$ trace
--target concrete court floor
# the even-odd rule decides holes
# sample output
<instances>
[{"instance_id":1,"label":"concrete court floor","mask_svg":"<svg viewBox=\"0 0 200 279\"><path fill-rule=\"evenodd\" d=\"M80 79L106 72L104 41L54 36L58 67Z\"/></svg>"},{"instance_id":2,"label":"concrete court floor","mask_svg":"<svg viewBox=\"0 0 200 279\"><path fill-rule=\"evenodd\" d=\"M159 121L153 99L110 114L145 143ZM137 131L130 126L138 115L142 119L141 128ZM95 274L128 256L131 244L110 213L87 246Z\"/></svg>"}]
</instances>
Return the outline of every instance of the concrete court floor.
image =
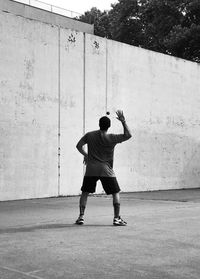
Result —
<instances>
[{"instance_id":1,"label":"concrete court floor","mask_svg":"<svg viewBox=\"0 0 200 279\"><path fill-rule=\"evenodd\" d=\"M200 189L178 190L138 193L121 193L121 213L123 218L128 221L128 227L112 227L112 200L110 196L93 196L89 197L86 213L85 225L79 226L72 224L78 215L78 203L79 197L67 197L18 201L0 202L0 279L52 279L56 278L71 279L99 279L109 278L132 279L194 279L200 279Z\"/></svg>"}]
</instances>

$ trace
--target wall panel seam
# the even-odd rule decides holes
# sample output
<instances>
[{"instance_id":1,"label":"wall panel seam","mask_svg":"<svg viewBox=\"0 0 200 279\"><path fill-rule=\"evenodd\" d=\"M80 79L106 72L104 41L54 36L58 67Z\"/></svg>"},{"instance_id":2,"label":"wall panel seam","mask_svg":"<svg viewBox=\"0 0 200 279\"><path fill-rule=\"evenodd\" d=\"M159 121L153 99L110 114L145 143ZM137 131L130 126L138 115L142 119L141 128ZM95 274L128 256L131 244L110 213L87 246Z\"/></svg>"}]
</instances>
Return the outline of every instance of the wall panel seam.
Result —
<instances>
[{"instance_id":1,"label":"wall panel seam","mask_svg":"<svg viewBox=\"0 0 200 279\"><path fill-rule=\"evenodd\" d=\"M60 80L60 76L61 68L60 70L61 65L60 61L61 57L60 58L61 53L59 52L61 52L60 47L61 49L60 38L60 27L58 27L58 196L60 196L60 173L61 169L60 160L61 151L60 147L61 141L60 143L61 137L61 133L60 135L61 127L61 111L60 106L61 98L61 94L60 89L61 91Z\"/></svg>"}]
</instances>

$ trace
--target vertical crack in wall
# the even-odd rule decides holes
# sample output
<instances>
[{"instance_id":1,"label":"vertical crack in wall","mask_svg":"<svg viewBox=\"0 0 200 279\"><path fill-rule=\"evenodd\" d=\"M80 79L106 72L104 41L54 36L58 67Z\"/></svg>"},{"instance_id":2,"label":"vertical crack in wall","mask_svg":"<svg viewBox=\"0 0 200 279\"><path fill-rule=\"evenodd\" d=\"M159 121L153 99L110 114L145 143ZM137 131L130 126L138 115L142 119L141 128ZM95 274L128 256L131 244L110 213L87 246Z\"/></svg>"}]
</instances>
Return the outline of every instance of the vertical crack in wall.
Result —
<instances>
[{"instance_id":1,"label":"vertical crack in wall","mask_svg":"<svg viewBox=\"0 0 200 279\"><path fill-rule=\"evenodd\" d=\"M106 91L105 94L106 92L105 97L105 112L107 112L108 108L108 40L106 39L105 38L106 42L106 78L105 76L106 80L106 89L105 89Z\"/></svg>"},{"instance_id":2,"label":"vertical crack in wall","mask_svg":"<svg viewBox=\"0 0 200 279\"><path fill-rule=\"evenodd\" d=\"M86 122L85 124L86 120L86 35L87 34L83 33L83 135L85 134L86 128ZM83 163L83 175L84 177L85 170L85 166Z\"/></svg>"},{"instance_id":3,"label":"vertical crack in wall","mask_svg":"<svg viewBox=\"0 0 200 279\"><path fill-rule=\"evenodd\" d=\"M86 117L85 113L86 109L86 101L85 97L86 99L85 93L86 95L86 36L84 32L83 34L83 136L85 133L85 123Z\"/></svg>"},{"instance_id":4,"label":"vertical crack in wall","mask_svg":"<svg viewBox=\"0 0 200 279\"><path fill-rule=\"evenodd\" d=\"M60 107L61 95L60 88L61 90L60 83L60 74L61 68L60 70L61 65L60 61L61 57L61 53L60 46L61 48L60 39L60 27L58 27L58 196L60 196L60 163L60 156L61 154L60 143L61 145L60 140L61 135L60 133L61 129L60 125L61 119L61 112Z\"/></svg>"}]
</instances>

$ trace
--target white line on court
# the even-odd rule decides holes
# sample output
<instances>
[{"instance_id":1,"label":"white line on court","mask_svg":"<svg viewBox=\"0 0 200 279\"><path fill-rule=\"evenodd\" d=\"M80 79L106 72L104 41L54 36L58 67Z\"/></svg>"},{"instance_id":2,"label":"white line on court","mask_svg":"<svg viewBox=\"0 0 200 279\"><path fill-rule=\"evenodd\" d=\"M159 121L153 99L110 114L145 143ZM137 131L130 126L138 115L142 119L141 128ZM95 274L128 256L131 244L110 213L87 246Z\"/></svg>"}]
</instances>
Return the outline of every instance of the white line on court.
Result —
<instances>
[{"instance_id":1,"label":"white line on court","mask_svg":"<svg viewBox=\"0 0 200 279\"><path fill-rule=\"evenodd\" d=\"M17 269L9 268L4 266L0 266L0 269L2 269L18 273L26 276L31 278L40 279L44 279L41 277L39 277L35 275L32 275L31 273L40 271L38 270L26 273L18 270Z\"/></svg>"},{"instance_id":2,"label":"white line on court","mask_svg":"<svg viewBox=\"0 0 200 279\"><path fill-rule=\"evenodd\" d=\"M43 270L41 269L37 269L39 270L35 270L27 272L26 274L30 276L30 275L33 276L37 276L32 273L35 273ZM40 278L40 277L39 276L39 278Z\"/></svg>"}]
</instances>

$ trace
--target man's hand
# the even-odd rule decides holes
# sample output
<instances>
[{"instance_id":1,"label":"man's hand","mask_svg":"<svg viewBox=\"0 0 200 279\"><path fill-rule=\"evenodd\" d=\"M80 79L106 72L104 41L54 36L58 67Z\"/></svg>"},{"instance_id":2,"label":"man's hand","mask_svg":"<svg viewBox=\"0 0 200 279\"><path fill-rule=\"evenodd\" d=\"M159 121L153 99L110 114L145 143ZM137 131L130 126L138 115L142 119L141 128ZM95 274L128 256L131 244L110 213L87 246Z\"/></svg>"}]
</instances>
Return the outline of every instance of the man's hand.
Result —
<instances>
[{"instance_id":1,"label":"man's hand","mask_svg":"<svg viewBox=\"0 0 200 279\"><path fill-rule=\"evenodd\" d=\"M116 118L121 122L125 122L125 118L123 114L123 111L121 110L117 110L116 113L117 117Z\"/></svg>"},{"instance_id":2,"label":"man's hand","mask_svg":"<svg viewBox=\"0 0 200 279\"><path fill-rule=\"evenodd\" d=\"M83 147L85 144L84 140L82 139L80 139L76 146L76 147L78 150L84 157L83 163L86 165L88 161L88 155L85 151Z\"/></svg>"},{"instance_id":3,"label":"man's hand","mask_svg":"<svg viewBox=\"0 0 200 279\"><path fill-rule=\"evenodd\" d=\"M84 156L83 164L87 165L88 161L88 156Z\"/></svg>"},{"instance_id":4,"label":"man's hand","mask_svg":"<svg viewBox=\"0 0 200 279\"><path fill-rule=\"evenodd\" d=\"M132 136L130 131L126 123L125 118L123 114L123 111L121 110L117 110L116 113L117 117L116 118L121 122L124 129L124 134L125 140L129 139Z\"/></svg>"}]
</instances>

